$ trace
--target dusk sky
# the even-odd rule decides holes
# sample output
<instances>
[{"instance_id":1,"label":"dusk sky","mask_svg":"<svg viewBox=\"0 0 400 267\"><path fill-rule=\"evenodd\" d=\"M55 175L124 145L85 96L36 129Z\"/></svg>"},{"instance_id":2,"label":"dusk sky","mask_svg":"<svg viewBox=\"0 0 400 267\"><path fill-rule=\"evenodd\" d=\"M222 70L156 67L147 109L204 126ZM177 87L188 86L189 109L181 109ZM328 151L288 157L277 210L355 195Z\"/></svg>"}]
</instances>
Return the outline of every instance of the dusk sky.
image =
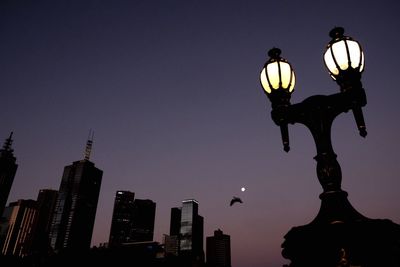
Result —
<instances>
[{"instance_id":1,"label":"dusk sky","mask_svg":"<svg viewBox=\"0 0 400 267\"><path fill-rule=\"evenodd\" d=\"M302 125L289 125L291 152L283 152L279 127L274 124L270 116L271 106L260 85L259 76L270 48L279 47L296 72L297 83L292 98L292 103L297 103L312 95L338 93L339 89L329 76L323 62L323 54L330 39L328 33L335 26L345 27L345 33L360 42L365 52L366 67L362 80L367 96L367 106L363 108L368 134L365 139L360 137L351 112L342 114L335 120L332 130L332 140L343 174L342 188L349 193L349 200L358 211L368 218L386 218L400 224L400 170L399 145L400 85L399 81L400 45L400 2L396 0L366 1L339 1L139 0L85 0L29 1L1 0L0 5L0 139L2 143L14 130L14 152L19 166L8 201L35 198L41 188L59 189L64 166L82 159L89 130L94 129L94 142L91 159L104 172L95 222L92 245L108 241L115 192L120 189L135 192L137 198L154 200L157 204L154 239L159 242L169 230L170 208L181 206L182 199L193 198L199 202L199 212L204 218L206 237L219 228L231 237L233 267L256 267L281 266L288 263L281 255L282 238L292 227L310 223L318 213L322 189L316 176L315 145L309 131ZM229 202L234 195L242 198L243 202L230 207Z\"/></svg>"}]
</instances>

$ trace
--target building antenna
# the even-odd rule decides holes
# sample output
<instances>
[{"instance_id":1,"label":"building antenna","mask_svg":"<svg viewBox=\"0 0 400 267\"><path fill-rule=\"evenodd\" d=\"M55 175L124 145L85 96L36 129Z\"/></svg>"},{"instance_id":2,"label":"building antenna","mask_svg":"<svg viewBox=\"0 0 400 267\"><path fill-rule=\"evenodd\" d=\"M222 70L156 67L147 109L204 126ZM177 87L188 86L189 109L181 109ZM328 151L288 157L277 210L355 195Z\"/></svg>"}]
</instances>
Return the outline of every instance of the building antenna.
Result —
<instances>
[{"instance_id":1,"label":"building antenna","mask_svg":"<svg viewBox=\"0 0 400 267\"><path fill-rule=\"evenodd\" d=\"M12 151L11 146L13 141L12 138L13 132L11 132L9 136L6 140L3 146L3 151L8 151L12 152L13 150Z\"/></svg>"},{"instance_id":2,"label":"building antenna","mask_svg":"<svg viewBox=\"0 0 400 267\"><path fill-rule=\"evenodd\" d=\"M87 142L86 145L84 155L84 160L89 160L90 158L90 156L93 144L94 132L92 129L90 129Z\"/></svg>"}]
</instances>

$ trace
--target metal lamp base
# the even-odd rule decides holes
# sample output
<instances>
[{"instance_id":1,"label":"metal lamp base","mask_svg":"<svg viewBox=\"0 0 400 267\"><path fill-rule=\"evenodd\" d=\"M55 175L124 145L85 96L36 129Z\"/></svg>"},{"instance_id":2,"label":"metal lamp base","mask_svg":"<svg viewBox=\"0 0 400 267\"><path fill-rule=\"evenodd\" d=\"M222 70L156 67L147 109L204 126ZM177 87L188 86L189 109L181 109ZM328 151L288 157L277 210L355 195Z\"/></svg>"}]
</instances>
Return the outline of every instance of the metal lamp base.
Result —
<instances>
[{"instance_id":1,"label":"metal lamp base","mask_svg":"<svg viewBox=\"0 0 400 267\"><path fill-rule=\"evenodd\" d=\"M400 267L400 225L386 219L370 219L363 216L353 208L347 198L347 193L343 191L327 192L321 194L321 207L317 216L310 224L302 226L294 227L285 235L285 240L282 246L283 250L282 253L283 257L291 261L289 267L394 267Z\"/></svg>"}]
</instances>

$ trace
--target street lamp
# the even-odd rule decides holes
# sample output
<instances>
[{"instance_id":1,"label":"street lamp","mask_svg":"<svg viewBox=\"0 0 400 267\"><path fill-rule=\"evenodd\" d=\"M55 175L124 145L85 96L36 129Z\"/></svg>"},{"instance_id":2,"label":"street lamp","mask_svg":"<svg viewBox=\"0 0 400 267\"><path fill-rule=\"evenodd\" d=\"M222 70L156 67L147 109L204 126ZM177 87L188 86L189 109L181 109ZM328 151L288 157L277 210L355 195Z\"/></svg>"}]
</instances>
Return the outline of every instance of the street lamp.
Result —
<instances>
[{"instance_id":1,"label":"street lamp","mask_svg":"<svg viewBox=\"0 0 400 267\"><path fill-rule=\"evenodd\" d=\"M320 194L321 206L318 214L314 220L307 225L292 228L285 237L282 254L286 258L290 260L293 267L335 267L339 266L388 267L400 267L400 226L388 220L370 219L365 217L355 210L347 199L348 194L341 189L342 172L332 147L331 136L331 129L333 121L338 115L352 110L359 133L364 138L367 134L362 109L366 104L366 96L361 81L361 75L364 70L365 62L363 50L358 42L344 35L344 29L339 26L330 31L331 40L327 46L324 56L325 64L332 78L340 86L340 92L329 96L319 95L312 96L297 104L290 104L290 98L295 86L295 74L291 65L288 61L280 56L281 50L273 47L268 54L270 58L265 64L261 72L260 78L261 84L272 105L271 114L273 121L280 127L284 151L289 152L289 144L288 125L298 123L305 125L311 132L317 148L317 154L314 158L317 162L317 176L324 192Z\"/></svg>"},{"instance_id":2,"label":"street lamp","mask_svg":"<svg viewBox=\"0 0 400 267\"><path fill-rule=\"evenodd\" d=\"M293 69L290 64L284 58L280 57L281 50L277 48L272 48L269 52L270 59L266 62L260 76L260 80L263 87L267 95L270 99L272 103L274 109L278 109L287 108L290 104L290 98L294 88L295 84L295 75ZM284 149L287 153L290 149L289 144L288 130L288 126L287 122L282 120L278 122L279 127L280 125Z\"/></svg>"},{"instance_id":3,"label":"street lamp","mask_svg":"<svg viewBox=\"0 0 400 267\"><path fill-rule=\"evenodd\" d=\"M361 74L364 70L365 63L363 50L358 42L347 36L344 36L344 29L340 27L335 27L330 33L331 41L330 41L324 54L324 62L333 80L337 82L342 92L349 90L353 90L362 89L361 78ZM360 107L354 107L353 112L356 122L358 128L361 136L364 137L367 135L363 115ZM365 94L362 100L366 104Z\"/></svg>"}]
</instances>

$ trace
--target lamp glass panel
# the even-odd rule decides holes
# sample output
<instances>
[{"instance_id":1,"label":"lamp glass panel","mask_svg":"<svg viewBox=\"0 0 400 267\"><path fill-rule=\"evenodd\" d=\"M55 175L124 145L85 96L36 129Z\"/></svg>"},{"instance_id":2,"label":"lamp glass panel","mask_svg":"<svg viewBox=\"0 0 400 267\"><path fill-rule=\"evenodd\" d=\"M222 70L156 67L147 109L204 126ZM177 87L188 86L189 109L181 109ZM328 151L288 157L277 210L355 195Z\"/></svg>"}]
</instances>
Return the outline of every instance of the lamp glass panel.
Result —
<instances>
[{"instance_id":1,"label":"lamp glass panel","mask_svg":"<svg viewBox=\"0 0 400 267\"><path fill-rule=\"evenodd\" d=\"M365 58L364 59L364 54L365 53L361 52L361 58L362 56L361 61L360 72L362 72L363 71L365 66L364 62Z\"/></svg>"},{"instance_id":2,"label":"lamp glass panel","mask_svg":"<svg viewBox=\"0 0 400 267\"><path fill-rule=\"evenodd\" d=\"M266 71L264 67L262 71L261 70L260 80L263 88L267 93L271 93L271 89L268 82L266 75Z\"/></svg>"},{"instance_id":3,"label":"lamp glass panel","mask_svg":"<svg viewBox=\"0 0 400 267\"><path fill-rule=\"evenodd\" d=\"M287 62L279 62L281 70L281 81L282 85L281 85L283 89L287 89L289 86L291 76L292 72L291 67Z\"/></svg>"},{"instance_id":4,"label":"lamp glass panel","mask_svg":"<svg viewBox=\"0 0 400 267\"><path fill-rule=\"evenodd\" d=\"M332 46L333 53L335 58L338 65L341 70L345 70L349 67L348 64L348 60L345 42L346 41L342 40L341 41L334 43Z\"/></svg>"},{"instance_id":5,"label":"lamp glass panel","mask_svg":"<svg viewBox=\"0 0 400 267\"><path fill-rule=\"evenodd\" d=\"M347 43L349 50L350 57L351 61L351 67L355 69L359 67L360 65L360 57L362 56L361 51L359 44L355 41L351 40L348 40Z\"/></svg>"},{"instance_id":6,"label":"lamp glass panel","mask_svg":"<svg viewBox=\"0 0 400 267\"><path fill-rule=\"evenodd\" d=\"M278 62L274 62L269 64L268 63L266 71L270 82L272 87L272 89L278 89L279 87L280 78L279 73Z\"/></svg>"},{"instance_id":7,"label":"lamp glass panel","mask_svg":"<svg viewBox=\"0 0 400 267\"><path fill-rule=\"evenodd\" d=\"M292 92L294 90L295 82L295 75L294 71L291 71L292 78L290 87L289 88L289 92Z\"/></svg>"},{"instance_id":8,"label":"lamp glass panel","mask_svg":"<svg viewBox=\"0 0 400 267\"><path fill-rule=\"evenodd\" d=\"M337 68L332 56L331 51L331 47L329 47L326 51L324 55L324 60L327 67L330 72L334 75L338 75L339 73L339 72L338 68Z\"/></svg>"}]
</instances>

